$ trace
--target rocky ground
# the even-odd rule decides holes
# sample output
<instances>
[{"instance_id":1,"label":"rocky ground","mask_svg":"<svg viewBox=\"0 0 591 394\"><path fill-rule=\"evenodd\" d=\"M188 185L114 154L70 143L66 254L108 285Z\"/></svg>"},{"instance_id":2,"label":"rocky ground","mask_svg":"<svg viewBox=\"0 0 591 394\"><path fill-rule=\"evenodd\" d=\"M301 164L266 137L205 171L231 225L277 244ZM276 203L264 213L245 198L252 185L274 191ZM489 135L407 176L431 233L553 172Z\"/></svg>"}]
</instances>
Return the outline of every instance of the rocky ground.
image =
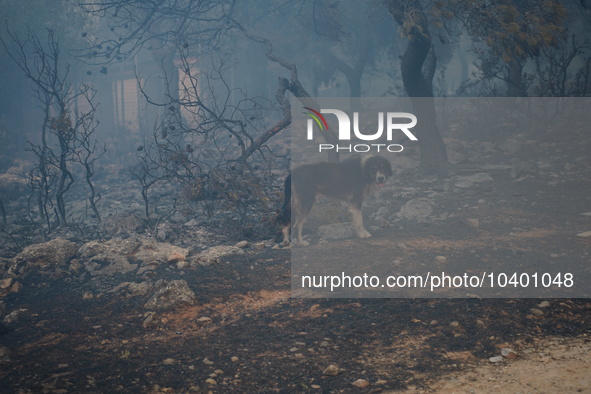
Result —
<instances>
[{"instance_id":1,"label":"rocky ground","mask_svg":"<svg viewBox=\"0 0 591 394\"><path fill-rule=\"evenodd\" d=\"M60 229L48 239L23 226L9 223L3 228L0 291L0 385L4 392L92 393L127 392L589 392L591 300L584 298L501 298L315 299L290 298L290 249L278 246L270 236L246 239L227 236L190 217L164 219L155 232L145 228L139 215L141 203L136 211L108 216L100 237L81 237L72 229ZM416 152L392 161L397 172L388 186L367 202L365 209L368 226L374 235L369 241L341 239L340 226L318 229L313 219L308 228L312 249L364 242L390 246L395 264L440 268L453 260L491 263L550 261L557 266L591 262L591 244L578 234L591 230L591 137L576 132L558 137L549 134L540 136L514 135L503 144L446 139L452 161L464 163L452 177L444 180L415 177ZM338 206L333 216L342 217Z\"/></svg>"}]
</instances>

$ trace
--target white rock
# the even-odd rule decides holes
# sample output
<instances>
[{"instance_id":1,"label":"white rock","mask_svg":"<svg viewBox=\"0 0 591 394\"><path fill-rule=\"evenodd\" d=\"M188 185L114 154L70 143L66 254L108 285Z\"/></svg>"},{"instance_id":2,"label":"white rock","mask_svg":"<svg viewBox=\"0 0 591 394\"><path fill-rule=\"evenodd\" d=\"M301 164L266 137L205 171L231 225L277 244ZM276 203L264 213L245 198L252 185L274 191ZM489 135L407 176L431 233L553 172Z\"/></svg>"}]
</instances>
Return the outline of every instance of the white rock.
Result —
<instances>
[{"instance_id":1,"label":"white rock","mask_svg":"<svg viewBox=\"0 0 591 394\"><path fill-rule=\"evenodd\" d=\"M354 382L351 384L359 388L365 388L369 386L370 384L367 380L363 379L359 379Z\"/></svg>"},{"instance_id":2,"label":"white rock","mask_svg":"<svg viewBox=\"0 0 591 394\"><path fill-rule=\"evenodd\" d=\"M323 371L323 375L328 376L337 376L340 372L340 370L336 365L332 364L331 364Z\"/></svg>"}]
</instances>

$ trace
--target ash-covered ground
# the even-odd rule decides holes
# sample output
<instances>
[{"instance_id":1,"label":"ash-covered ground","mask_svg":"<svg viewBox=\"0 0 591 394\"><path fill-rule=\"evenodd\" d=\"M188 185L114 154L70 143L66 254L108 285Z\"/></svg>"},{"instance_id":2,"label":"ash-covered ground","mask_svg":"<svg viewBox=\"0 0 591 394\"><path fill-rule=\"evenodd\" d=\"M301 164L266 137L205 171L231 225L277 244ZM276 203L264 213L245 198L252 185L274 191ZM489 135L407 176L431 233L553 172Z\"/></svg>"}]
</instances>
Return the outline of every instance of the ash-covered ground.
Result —
<instances>
[{"instance_id":1,"label":"ash-covered ground","mask_svg":"<svg viewBox=\"0 0 591 394\"><path fill-rule=\"evenodd\" d=\"M2 230L0 370L0 386L5 392L92 393L119 392L361 392L479 390L484 391L527 390L508 383L512 365L551 365L558 369L573 361L562 347L575 342L578 349L590 346L591 301L583 298L464 299L290 299L290 250L274 243L273 230L266 234L246 231L179 209L153 226L147 226L141 214L141 196L132 186L117 185L115 176L103 196L103 209L110 209L99 227L70 226L46 234L14 216L27 217L22 199L6 205L9 219ZM571 131L568 136L515 134L502 143L446 140L452 162L460 162L456 173L446 179L416 177L417 152L391 160L396 173L386 188L367 201L364 210L374 243L391 243L396 255L392 259L425 267L439 267L447 261L507 262L516 261L591 262L591 245L576 235L591 230L591 140L587 134ZM567 388L554 378L555 389L586 391L588 386L575 386L582 369L573 367L564 371ZM313 245L320 241L311 219L307 234ZM341 242L365 242L361 240L330 240L326 245L337 248ZM3 178L5 184L19 178L16 170ZM589 363L579 351L577 362ZM530 373L534 384L543 377ZM77 214L84 216L82 199Z\"/></svg>"}]
</instances>

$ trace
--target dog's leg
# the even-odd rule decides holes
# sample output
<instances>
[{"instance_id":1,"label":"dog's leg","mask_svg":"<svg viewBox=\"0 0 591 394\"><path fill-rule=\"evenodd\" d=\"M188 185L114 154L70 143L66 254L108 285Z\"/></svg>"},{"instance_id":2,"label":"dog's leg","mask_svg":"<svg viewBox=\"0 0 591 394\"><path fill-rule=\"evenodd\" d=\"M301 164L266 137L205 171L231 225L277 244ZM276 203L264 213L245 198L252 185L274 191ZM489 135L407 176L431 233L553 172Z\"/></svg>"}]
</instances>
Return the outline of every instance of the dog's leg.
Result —
<instances>
[{"instance_id":1,"label":"dog's leg","mask_svg":"<svg viewBox=\"0 0 591 394\"><path fill-rule=\"evenodd\" d=\"M309 244L303 240L302 233L303 226L306 220L310 210L300 209L303 207L299 207L301 208L296 212L296 217L294 221L294 225L296 234L296 239L295 246L306 246Z\"/></svg>"},{"instance_id":2,"label":"dog's leg","mask_svg":"<svg viewBox=\"0 0 591 394\"><path fill-rule=\"evenodd\" d=\"M302 198L297 191L294 191L291 202L293 211L293 219L295 230L295 246L306 246L309 244L303 240L302 233L303 226L311 210L314 200L314 195L305 194ZM292 235L293 238L293 232Z\"/></svg>"},{"instance_id":3,"label":"dog's leg","mask_svg":"<svg viewBox=\"0 0 591 394\"><path fill-rule=\"evenodd\" d=\"M282 228L283 241L282 244L284 246L288 246L290 242L289 241L290 225L287 225Z\"/></svg>"},{"instance_id":4,"label":"dog's leg","mask_svg":"<svg viewBox=\"0 0 591 394\"><path fill-rule=\"evenodd\" d=\"M282 246L289 246L289 238L291 226L292 207L291 200L292 202L291 181L291 174L285 179L284 190L284 202L282 207L276 219L276 223L280 226L282 233L283 237Z\"/></svg>"},{"instance_id":5,"label":"dog's leg","mask_svg":"<svg viewBox=\"0 0 591 394\"><path fill-rule=\"evenodd\" d=\"M302 230L304 222L304 220L297 220L295 224L296 234L296 241L295 246L306 246L309 244L303 240L302 234Z\"/></svg>"},{"instance_id":6,"label":"dog's leg","mask_svg":"<svg viewBox=\"0 0 591 394\"><path fill-rule=\"evenodd\" d=\"M353 231L356 236L360 238L368 238L372 235L364 228L361 207L356 204L351 204L349 207L349 212L351 213L352 219Z\"/></svg>"}]
</instances>

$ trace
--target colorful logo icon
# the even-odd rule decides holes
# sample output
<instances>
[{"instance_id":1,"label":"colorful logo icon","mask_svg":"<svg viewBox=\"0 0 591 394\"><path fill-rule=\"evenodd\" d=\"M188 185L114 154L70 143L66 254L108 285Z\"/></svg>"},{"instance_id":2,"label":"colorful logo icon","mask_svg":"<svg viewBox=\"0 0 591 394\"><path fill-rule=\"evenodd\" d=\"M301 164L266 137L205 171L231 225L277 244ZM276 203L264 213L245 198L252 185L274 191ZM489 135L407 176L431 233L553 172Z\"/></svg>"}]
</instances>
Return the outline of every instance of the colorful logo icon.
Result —
<instances>
[{"instance_id":1,"label":"colorful logo icon","mask_svg":"<svg viewBox=\"0 0 591 394\"><path fill-rule=\"evenodd\" d=\"M303 113L311 117L318 125L321 131L323 131L325 127L327 131L328 129L328 125L325 119L322 114L317 111L313 109L308 107L303 108L307 110L312 112L305 112Z\"/></svg>"}]
</instances>

